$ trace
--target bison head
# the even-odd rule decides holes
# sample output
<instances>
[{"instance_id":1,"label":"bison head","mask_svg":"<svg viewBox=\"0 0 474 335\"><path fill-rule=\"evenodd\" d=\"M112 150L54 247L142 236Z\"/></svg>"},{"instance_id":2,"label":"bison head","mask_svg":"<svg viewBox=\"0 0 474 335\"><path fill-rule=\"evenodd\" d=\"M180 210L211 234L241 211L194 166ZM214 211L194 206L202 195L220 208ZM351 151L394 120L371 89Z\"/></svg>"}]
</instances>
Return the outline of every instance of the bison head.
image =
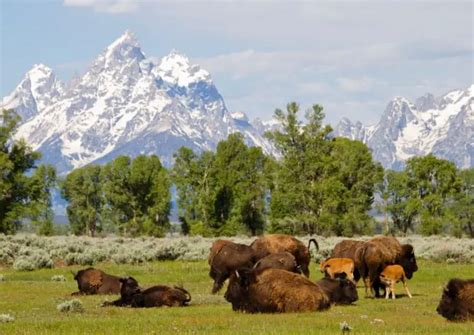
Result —
<instances>
[{"instance_id":1,"label":"bison head","mask_svg":"<svg viewBox=\"0 0 474 335\"><path fill-rule=\"evenodd\" d=\"M354 282L348 279L338 279L324 278L316 283L324 290L324 291L329 298L331 303L340 304L350 304L358 299L358 295L356 286Z\"/></svg>"},{"instance_id":2,"label":"bison head","mask_svg":"<svg viewBox=\"0 0 474 335\"><path fill-rule=\"evenodd\" d=\"M255 276L251 269L242 269L241 270L237 270L232 273L229 279L229 284L226 292L224 296L227 301L231 303L234 311L239 310L243 310L248 301L248 292L250 284L255 280Z\"/></svg>"},{"instance_id":3,"label":"bison head","mask_svg":"<svg viewBox=\"0 0 474 335\"><path fill-rule=\"evenodd\" d=\"M441 315L447 319L452 321L457 319L461 317L458 309L459 305L458 298L458 294L460 290L463 286L463 281L459 279L451 279L448 284L444 289L440 302L437 308L437 313Z\"/></svg>"},{"instance_id":4,"label":"bison head","mask_svg":"<svg viewBox=\"0 0 474 335\"><path fill-rule=\"evenodd\" d=\"M413 278L412 277L414 272L418 271L418 265L417 267L416 259L413 246L409 244L404 244L403 246L402 244L402 249L399 261L398 262L403 268L405 272L406 277L409 279Z\"/></svg>"},{"instance_id":5,"label":"bison head","mask_svg":"<svg viewBox=\"0 0 474 335\"><path fill-rule=\"evenodd\" d=\"M120 278L119 280L121 283L121 294L122 298L126 297L130 297L138 293L141 291L137 281L132 277L127 277L129 278Z\"/></svg>"}]
</instances>

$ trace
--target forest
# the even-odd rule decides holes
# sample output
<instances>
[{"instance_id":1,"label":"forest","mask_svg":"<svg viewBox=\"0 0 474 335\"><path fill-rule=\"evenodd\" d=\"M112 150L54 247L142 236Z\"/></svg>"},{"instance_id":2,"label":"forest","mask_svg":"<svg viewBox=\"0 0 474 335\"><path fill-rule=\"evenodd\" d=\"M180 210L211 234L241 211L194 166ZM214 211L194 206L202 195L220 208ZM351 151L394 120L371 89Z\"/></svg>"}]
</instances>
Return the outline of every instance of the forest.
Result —
<instances>
[{"instance_id":1,"label":"forest","mask_svg":"<svg viewBox=\"0 0 474 335\"><path fill-rule=\"evenodd\" d=\"M278 152L277 157L267 155L258 147L247 146L242 135L236 132L219 143L215 151L194 152L184 146L174 153L174 165L167 169L156 155L120 156L103 165L90 164L72 171L66 176L57 176L54 166L41 164L41 153L34 150L22 140L13 139L13 135L20 119L13 110L3 110L0 117L0 234L14 234L27 225L33 227L39 235L53 235L58 233L52 208L52 193L57 190L67 202L68 228L72 234L94 236L111 233L124 236L163 236L169 232L179 232L185 235L216 236L257 235L266 232L300 235L351 236L378 233L399 234L447 235L474 237L474 168L460 170L451 162L431 155L410 158L402 171L387 170L373 160L370 149L361 142L332 136L332 127L323 123L325 115L320 105L314 105L301 116L300 106L293 101L284 108L275 110L274 117L281 125L280 129L266 134ZM179 224L169 222L173 193L175 193Z\"/></svg>"}]
</instances>

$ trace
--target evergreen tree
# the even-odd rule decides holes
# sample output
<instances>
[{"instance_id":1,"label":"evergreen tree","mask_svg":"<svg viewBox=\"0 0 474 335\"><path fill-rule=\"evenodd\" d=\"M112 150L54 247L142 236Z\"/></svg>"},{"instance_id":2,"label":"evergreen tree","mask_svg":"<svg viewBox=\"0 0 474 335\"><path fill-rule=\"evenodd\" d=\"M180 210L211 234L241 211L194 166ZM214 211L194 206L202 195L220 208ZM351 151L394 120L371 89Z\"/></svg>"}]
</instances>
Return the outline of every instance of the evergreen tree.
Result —
<instances>
[{"instance_id":1,"label":"evergreen tree","mask_svg":"<svg viewBox=\"0 0 474 335\"><path fill-rule=\"evenodd\" d=\"M32 150L23 140L14 140L12 137L20 118L13 110L2 110L0 117L0 227L0 233L10 234L15 232L19 228L21 223L24 218L30 218L41 224L47 225L51 225L52 216L50 206L50 188L54 181L54 170L50 167L41 166L37 169L36 163L41 157L40 153Z\"/></svg>"}]
</instances>

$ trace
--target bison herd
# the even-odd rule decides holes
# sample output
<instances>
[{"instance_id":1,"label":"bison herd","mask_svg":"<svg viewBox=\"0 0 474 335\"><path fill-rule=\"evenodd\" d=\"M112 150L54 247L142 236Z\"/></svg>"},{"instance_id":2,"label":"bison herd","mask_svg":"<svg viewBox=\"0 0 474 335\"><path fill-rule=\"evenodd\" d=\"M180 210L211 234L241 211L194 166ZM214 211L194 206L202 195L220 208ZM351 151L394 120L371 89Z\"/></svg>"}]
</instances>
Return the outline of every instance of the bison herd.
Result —
<instances>
[{"instance_id":1,"label":"bison herd","mask_svg":"<svg viewBox=\"0 0 474 335\"><path fill-rule=\"evenodd\" d=\"M406 283L418 269L413 247L409 244L402 244L394 237L378 236L366 241L344 240L335 245L330 257L321 263L320 269L326 277L313 283L309 278L310 248L311 242L319 250L318 242L311 238L307 245L292 236L280 234L260 236L249 245L235 243L227 240L217 240L211 246L208 261L210 268L209 275L213 280L212 294L217 293L228 279L228 286L224 296L227 301L231 303L233 310L251 313L299 312L327 310L332 304L351 304L358 299L356 284L362 278L367 296L380 297L380 289L385 290L385 299L391 294L395 300L395 284L401 281L409 298L412 297ZM120 294L120 298L112 302L105 302L102 306L129 306L134 307L185 306L191 301L191 295L184 288L159 285L143 289L133 277L122 278L107 274L97 269L89 268L79 271L74 277L80 291L72 294ZM474 280L451 279L445 288L438 307L437 312L449 320L457 321L474 319Z\"/></svg>"}]
</instances>

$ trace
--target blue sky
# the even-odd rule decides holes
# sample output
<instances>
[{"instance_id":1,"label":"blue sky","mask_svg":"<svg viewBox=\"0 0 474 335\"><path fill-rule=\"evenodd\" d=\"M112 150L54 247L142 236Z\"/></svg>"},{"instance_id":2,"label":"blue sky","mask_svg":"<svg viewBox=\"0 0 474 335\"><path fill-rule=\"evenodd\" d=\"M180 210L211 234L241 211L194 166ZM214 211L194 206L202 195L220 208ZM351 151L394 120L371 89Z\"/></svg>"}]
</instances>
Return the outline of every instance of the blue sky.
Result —
<instances>
[{"instance_id":1,"label":"blue sky","mask_svg":"<svg viewBox=\"0 0 474 335\"><path fill-rule=\"evenodd\" d=\"M328 121L334 124L343 116L369 123L377 122L389 99L395 96L403 96L413 99L427 92L439 95L452 89L463 88L473 83L473 16L473 1L307 1L303 2L278 0L256 1L237 0L217 1L181 1L81 0L49 1L1 0L1 73L0 92L2 97L10 93L34 63L43 63L51 67L65 81L75 73L80 74L86 70L89 63L110 43L128 29L135 33L145 55L160 58L175 48L208 70L231 111L244 111L251 117L271 118L274 109L294 100L306 106L316 102L324 106Z\"/></svg>"}]
</instances>

